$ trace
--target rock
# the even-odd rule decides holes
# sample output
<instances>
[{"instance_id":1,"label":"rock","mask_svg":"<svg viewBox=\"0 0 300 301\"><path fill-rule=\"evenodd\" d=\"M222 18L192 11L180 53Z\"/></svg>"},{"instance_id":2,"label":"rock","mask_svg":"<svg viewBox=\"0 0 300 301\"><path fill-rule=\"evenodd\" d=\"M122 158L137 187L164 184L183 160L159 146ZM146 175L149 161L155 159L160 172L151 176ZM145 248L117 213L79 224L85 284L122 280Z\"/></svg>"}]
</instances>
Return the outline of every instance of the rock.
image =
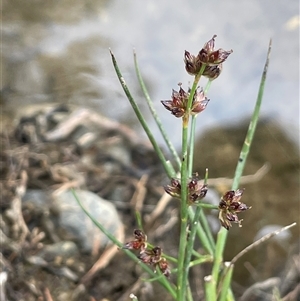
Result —
<instances>
[{"instance_id":1,"label":"rock","mask_svg":"<svg viewBox=\"0 0 300 301\"><path fill-rule=\"evenodd\" d=\"M109 239L98 229L84 212L78 204L72 192L70 191L65 191L53 197L53 198L59 212L58 211L57 225L65 235L65 239L72 237L78 244L82 251L90 253L94 250L102 249L109 243ZM119 231L123 231L122 223L113 204L103 199L97 195L91 192L82 190L76 190L76 194L79 199L88 212L111 233L116 236L118 236Z\"/></svg>"},{"instance_id":2,"label":"rock","mask_svg":"<svg viewBox=\"0 0 300 301\"><path fill-rule=\"evenodd\" d=\"M48 231L55 231L61 241L44 247L43 252L45 256L39 255L45 257L61 256L66 257L71 256L77 253L77 249L73 242L77 243L80 251L87 253L97 252L105 247L111 241L93 223L78 204L72 192L68 190L60 193L51 195L45 191L39 190L28 190L23 199L23 204L34 208L34 212L41 212L45 213L43 217L49 219L54 226ZM116 236L123 232L123 226L115 206L110 202L89 191L80 190L76 190L76 194L83 205L99 223L103 225L109 232Z\"/></svg>"},{"instance_id":3,"label":"rock","mask_svg":"<svg viewBox=\"0 0 300 301\"><path fill-rule=\"evenodd\" d=\"M78 255L78 249L75 243L71 241L65 241L61 242L55 243L51 245L45 245L43 249L38 253L38 255L47 261L51 261L55 260L56 257L59 257L63 259L67 259L74 256Z\"/></svg>"}]
</instances>

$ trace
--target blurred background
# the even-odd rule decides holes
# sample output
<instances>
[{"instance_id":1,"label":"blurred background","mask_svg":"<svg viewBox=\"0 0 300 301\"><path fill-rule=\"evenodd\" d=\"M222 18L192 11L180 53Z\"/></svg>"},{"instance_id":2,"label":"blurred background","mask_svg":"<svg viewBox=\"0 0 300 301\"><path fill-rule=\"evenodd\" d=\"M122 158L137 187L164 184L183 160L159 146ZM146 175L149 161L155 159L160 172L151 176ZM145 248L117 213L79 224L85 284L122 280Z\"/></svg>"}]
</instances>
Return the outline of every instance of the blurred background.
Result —
<instances>
[{"instance_id":1,"label":"blurred background","mask_svg":"<svg viewBox=\"0 0 300 301\"><path fill-rule=\"evenodd\" d=\"M255 102L270 38L273 42L270 63L261 112L262 119L254 146L253 165L249 165L246 173L255 173L265 162L271 162L273 173L270 177L274 182L266 182L249 189L247 204L253 206L252 212L247 212L248 221L242 229L234 229L228 248L228 260L260 235L260 230L269 226L280 227L299 219L299 2L295 0L287 1L210 1L136 1L101 1L97 0L75 1L2 0L2 46L1 95L2 127L8 127L13 124L15 117L34 105L52 102L70 104L92 108L110 118L126 124L142 134L141 129L121 88L112 66L109 49L113 51L128 85L153 129L158 141L163 142L147 110L147 106L138 85L133 64L133 48L136 52L140 67L154 104L175 146L180 149L181 123L162 107L160 100L168 100L180 81L186 90L193 80L184 70L183 56L185 49L195 55L213 35L217 34L216 47L234 51L224 64L222 74L212 85L208 94L211 101L199 118L197 131L199 138L196 154L196 171L208 167L211 171L211 177L232 177L239 152ZM256 266L273 254L270 265L264 268L266 278L274 273L273 264L279 257L284 261L288 256L288 247L299 240L299 227L283 238L278 252L266 251L262 253L257 252L249 261ZM237 271L236 277L242 285L247 285L249 277L253 280L262 280L263 276L255 278L254 267L249 265ZM278 179L283 174L284 180Z\"/></svg>"},{"instance_id":2,"label":"blurred background","mask_svg":"<svg viewBox=\"0 0 300 301\"><path fill-rule=\"evenodd\" d=\"M206 2L194 1L165 1L159 3L155 1L88 1L33 1L3 0L2 5L2 105L5 110L19 105L53 101L61 103L66 102L92 106L108 116L126 122L132 122L132 112L124 96L113 70L108 49L114 52L127 83L142 106L146 106L139 92L133 65L132 54L134 48L137 53L141 71L146 81L156 108L169 131L180 131L180 124L162 110L160 100L170 99L172 88L177 89L177 85L180 81L185 89L189 86L191 78L184 70L183 58L184 50L196 54L213 35L217 34L216 47L234 51L224 66L223 73L213 85L209 92L210 103L199 125L199 135L207 128L212 126L237 123L250 116L253 108L270 38L274 41L262 109L262 114L279 123L287 134L299 143L299 2L294 0L288 2L258 1L229 1L225 2L215 1ZM174 138L174 144L178 145L180 139Z\"/></svg>"}]
</instances>

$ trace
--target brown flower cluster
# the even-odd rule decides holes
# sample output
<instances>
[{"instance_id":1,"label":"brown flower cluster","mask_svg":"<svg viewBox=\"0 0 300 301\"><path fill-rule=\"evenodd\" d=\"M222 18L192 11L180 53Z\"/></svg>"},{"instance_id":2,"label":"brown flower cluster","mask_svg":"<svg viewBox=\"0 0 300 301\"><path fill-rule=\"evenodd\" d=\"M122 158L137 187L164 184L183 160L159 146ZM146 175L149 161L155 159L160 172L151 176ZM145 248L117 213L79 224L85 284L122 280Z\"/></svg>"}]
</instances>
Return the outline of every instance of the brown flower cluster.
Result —
<instances>
[{"instance_id":1,"label":"brown flower cluster","mask_svg":"<svg viewBox=\"0 0 300 301\"><path fill-rule=\"evenodd\" d=\"M241 212L251 208L252 207L249 207L245 204L240 202L240 200L243 194L244 190L245 189L238 189L235 191L229 191L227 192L223 195L219 204L219 219L223 227L227 229L228 231L231 226L231 222L238 223L241 228L241 224L242 220L239 220L237 214Z\"/></svg>"},{"instance_id":2,"label":"brown flower cluster","mask_svg":"<svg viewBox=\"0 0 300 301\"><path fill-rule=\"evenodd\" d=\"M211 79L216 79L220 74L222 70L222 64L228 57L232 52L232 50L228 51L222 49L214 50L215 45L215 41L216 35L214 35L211 40L208 41L199 52L197 56L192 55L186 50L184 56L185 67L187 72L192 75L198 75L200 71L203 64L206 65L204 70L203 75Z\"/></svg>"},{"instance_id":3,"label":"brown flower cluster","mask_svg":"<svg viewBox=\"0 0 300 301\"><path fill-rule=\"evenodd\" d=\"M188 181L187 185L188 191L188 204L190 205L194 204L199 201L205 197L208 189L206 184L202 184L202 183L197 177L193 177ZM173 197L181 199L181 183L179 179L173 178L171 180L171 184L169 185L164 186L165 191Z\"/></svg>"},{"instance_id":4,"label":"brown flower cluster","mask_svg":"<svg viewBox=\"0 0 300 301\"><path fill-rule=\"evenodd\" d=\"M139 250L140 252L138 256L139 259L144 263L154 267L154 268L158 267L164 276L169 277L170 273L170 271L167 260L162 256L162 250L161 248L157 246L152 248L147 248L147 236L140 230L136 229L135 231L134 229L134 240L127 243L121 248L125 249L134 250Z\"/></svg>"},{"instance_id":5,"label":"brown flower cluster","mask_svg":"<svg viewBox=\"0 0 300 301\"><path fill-rule=\"evenodd\" d=\"M174 116L178 118L182 117L186 114L196 115L197 114L203 111L206 107L209 101L209 100L204 94L203 90L198 88L195 93L192 101L192 105L190 110L188 110L188 100L190 96L190 91L186 92L186 91L180 87L180 88L178 92L174 90L172 92L172 99L170 100L161 101L165 108L170 111Z\"/></svg>"}]
</instances>

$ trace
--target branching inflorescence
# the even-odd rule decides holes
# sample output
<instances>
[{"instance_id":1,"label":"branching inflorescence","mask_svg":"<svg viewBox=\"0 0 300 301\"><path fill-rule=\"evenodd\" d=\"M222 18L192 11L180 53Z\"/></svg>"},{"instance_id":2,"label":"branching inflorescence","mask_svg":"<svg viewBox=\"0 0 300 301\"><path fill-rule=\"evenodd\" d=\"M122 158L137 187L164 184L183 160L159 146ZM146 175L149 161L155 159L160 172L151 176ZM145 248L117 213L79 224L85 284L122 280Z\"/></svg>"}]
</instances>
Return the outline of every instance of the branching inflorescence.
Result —
<instances>
[{"instance_id":1,"label":"branching inflorescence","mask_svg":"<svg viewBox=\"0 0 300 301\"><path fill-rule=\"evenodd\" d=\"M187 51L184 52L184 63L186 71L194 77L192 86L185 91L179 83L179 91L172 89L171 100L161 100L162 105L175 117L182 120L182 142L181 157L177 154L160 121L158 115L155 111L143 81L134 55L137 74L148 105L155 120L177 165L178 170L165 158L127 86L117 64L115 57L111 52L113 62L117 75L126 95L160 159L170 180L170 184L164 186L165 192L175 198L180 199L179 205L180 209L180 233L177 259L163 254L161 247L148 244L146 234L140 230L134 230L134 239L120 247L140 262L146 271L153 276L153 270L147 266L154 267L154 272L158 271L169 279L162 277L155 279L163 285L174 299L178 301L193 300L189 280L189 269L193 266L206 262L213 262L212 274L204 278L204 285L206 300L213 301L234 300L230 287L232 271L232 264L229 270L224 263L223 256L227 230L229 230L233 223L238 223L241 228L241 221L237 214L251 208L240 201L245 189L237 189L242 174L253 137L258 118L262 97L263 86L265 82L269 56L267 59L255 108L245 141L237 165L232 187L222 195L218 207L203 202L207 193L209 181L207 168L204 180L200 180L197 173L193 173L193 158L194 150L196 117L207 108L209 101L206 94L212 82L220 76L224 63L232 52L221 49L215 49L215 34L203 47L196 56ZM219 210L219 219L222 226L215 241L205 214L201 208L207 207ZM177 265L174 269L177 279L176 284L171 284L170 274L169 259ZM198 238L206 254L200 254L194 250L194 238ZM208 81L205 88L200 88L198 84L202 76L206 77ZM137 256L126 250L134 250L139 252Z\"/></svg>"}]
</instances>

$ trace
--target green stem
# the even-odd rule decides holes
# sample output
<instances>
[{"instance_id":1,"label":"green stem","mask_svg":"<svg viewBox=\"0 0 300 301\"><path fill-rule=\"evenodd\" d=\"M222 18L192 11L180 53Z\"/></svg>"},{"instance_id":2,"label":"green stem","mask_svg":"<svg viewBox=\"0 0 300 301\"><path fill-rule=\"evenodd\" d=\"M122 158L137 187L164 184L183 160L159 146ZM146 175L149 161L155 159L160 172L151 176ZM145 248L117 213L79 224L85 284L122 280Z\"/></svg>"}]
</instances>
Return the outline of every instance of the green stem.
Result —
<instances>
[{"instance_id":1,"label":"green stem","mask_svg":"<svg viewBox=\"0 0 300 301\"><path fill-rule=\"evenodd\" d=\"M192 105L193 100L198 84L203 73L205 69L206 65L207 64L202 64L201 68L198 74L195 76L194 81L192 87L190 91L190 97L189 97L187 106L188 110L190 110Z\"/></svg>"},{"instance_id":2,"label":"green stem","mask_svg":"<svg viewBox=\"0 0 300 301\"><path fill-rule=\"evenodd\" d=\"M211 275L204 277L205 285L205 291L206 301L216 301L217 299L217 295L216 293L214 280L212 276Z\"/></svg>"},{"instance_id":3,"label":"green stem","mask_svg":"<svg viewBox=\"0 0 300 301\"><path fill-rule=\"evenodd\" d=\"M223 254L225 243L225 241L220 239L220 237L222 234L220 230L217 237L217 241L215 250L214 263L212 271L212 276L214 280L215 285L217 285L218 281L219 273L221 269L221 265L223 261Z\"/></svg>"},{"instance_id":4,"label":"green stem","mask_svg":"<svg viewBox=\"0 0 300 301\"><path fill-rule=\"evenodd\" d=\"M186 249L186 245L187 241L186 238L187 232L186 234L187 222L187 192L188 194L187 185L188 172L187 167L187 147L188 133L188 129L183 120L182 139L182 153L181 176L181 207L180 216L181 220L180 235L180 239L178 261L178 268L177 291L178 289L177 296L177 301L185 301L186 285L185 287L186 280L183 278L185 275L183 268L184 268L184 261Z\"/></svg>"},{"instance_id":5,"label":"green stem","mask_svg":"<svg viewBox=\"0 0 300 301\"><path fill-rule=\"evenodd\" d=\"M270 41L266 61L262 75L259 89L255 107L249 126L247 134L243 145L237 165L233 181L232 190L236 190L238 188L239 182L243 172L253 139L255 131L258 121L260 109L262 101L267 72L269 64L269 60L271 49L271 39ZM226 229L222 227L219 232L218 235L216 247L216 257L218 257L217 253L218 254L223 254L228 233ZM218 278L217 274L220 270L221 266L221 260L215 260L213 268L213 275Z\"/></svg>"},{"instance_id":6,"label":"green stem","mask_svg":"<svg viewBox=\"0 0 300 301\"><path fill-rule=\"evenodd\" d=\"M259 89L255 107L254 111L252 115L245 140L241 151L235 172L232 188L235 191L238 187L240 179L243 173L247 158L250 151L250 148L252 144L258 121L259 117L260 110L262 102L267 72L269 64L269 60L271 49L271 40L270 40L268 52L266 61L262 75Z\"/></svg>"},{"instance_id":7,"label":"green stem","mask_svg":"<svg viewBox=\"0 0 300 301\"><path fill-rule=\"evenodd\" d=\"M201 211L200 212L200 217L199 215L200 221L200 222L205 232L210 244L212 250L215 250L215 242L212 233L211 228L208 223L205 213L204 214L203 210Z\"/></svg>"},{"instance_id":8,"label":"green stem","mask_svg":"<svg viewBox=\"0 0 300 301\"><path fill-rule=\"evenodd\" d=\"M193 301L192 291L191 290L190 285L187 290L187 301Z\"/></svg>"},{"instance_id":9,"label":"green stem","mask_svg":"<svg viewBox=\"0 0 300 301\"><path fill-rule=\"evenodd\" d=\"M197 115L193 115L192 117L191 124L190 138L189 149L188 169L189 178L190 176L191 178L193 171L193 166L194 152L195 146L194 148L195 142L195 136Z\"/></svg>"},{"instance_id":10,"label":"green stem","mask_svg":"<svg viewBox=\"0 0 300 301\"><path fill-rule=\"evenodd\" d=\"M185 261L184 260L183 275L183 285L185 288L187 281L187 279L189 271L191 258L195 240L197 227L195 226L198 224L199 220L199 216L202 209L201 207L197 207L194 216L193 220L192 218L191 230L189 234L189 238L187 243Z\"/></svg>"},{"instance_id":11,"label":"green stem","mask_svg":"<svg viewBox=\"0 0 300 301\"><path fill-rule=\"evenodd\" d=\"M132 96L120 71L116 60L115 57L111 51L110 51L112 59L113 65L115 69L117 76L126 95L137 117L148 137L164 168L169 178L175 177L176 174L174 169L168 162L165 158L153 135L148 126L141 112L138 107L136 102Z\"/></svg>"},{"instance_id":12,"label":"green stem","mask_svg":"<svg viewBox=\"0 0 300 301\"><path fill-rule=\"evenodd\" d=\"M210 255L201 255L201 258L196 259L190 262L190 267L191 267L204 263L211 262L213 261L213 257Z\"/></svg>"},{"instance_id":13,"label":"green stem","mask_svg":"<svg viewBox=\"0 0 300 301\"><path fill-rule=\"evenodd\" d=\"M199 206L203 208L210 209L217 209L215 210L219 209L218 206L206 203L200 203L196 205Z\"/></svg>"},{"instance_id":14,"label":"green stem","mask_svg":"<svg viewBox=\"0 0 300 301\"><path fill-rule=\"evenodd\" d=\"M221 301L230 301L234 300L234 296L230 297L228 296L228 292L231 291L230 287L233 271L234 265L233 265L229 262L227 262L223 265L225 265L226 274L221 284L221 292L218 300Z\"/></svg>"},{"instance_id":15,"label":"green stem","mask_svg":"<svg viewBox=\"0 0 300 301\"><path fill-rule=\"evenodd\" d=\"M169 138L158 115L153 105L153 101L151 99L141 75L137 61L137 57L135 51L134 54L134 60L136 72L141 88L143 92L149 108L160 131L166 144L174 158L177 164L178 168L179 170L181 166L181 162L176 150Z\"/></svg>"},{"instance_id":16,"label":"green stem","mask_svg":"<svg viewBox=\"0 0 300 301\"><path fill-rule=\"evenodd\" d=\"M201 224L199 223L195 224L197 225L192 225L195 226L197 235L202 244L203 248L210 254L214 254L214 250L211 245L207 236ZM189 215L190 220L194 220L195 213L192 207L188 207ZM201 206L197 206L197 208L200 207L201 209ZM200 211L201 213L201 210Z\"/></svg>"},{"instance_id":17,"label":"green stem","mask_svg":"<svg viewBox=\"0 0 300 301\"><path fill-rule=\"evenodd\" d=\"M182 119L182 151L181 174L181 202L180 219L181 217L180 236L178 263L177 294L177 301L184 301L186 296L187 280L188 275L184 267L184 262L186 251L187 240L186 235L188 215L188 191L187 184L189 175L188 166L188 131L190 111L199 80L204 71L206 65L202 65L200 72L195 77L189 97L187 105L186 111Z\"/></svg>"},{"instance_id":18,"label":"green stem","mask_svg":"<svg viewBox=\"0 0 300 301\"><path fill-rule=\"evenodd\" d=\"M193 171L192 169L193 167L194 156L195 142L196 134L195 136L196 126L196 122L198 114L192 116L191 127L190 138L189 153L188 168L189 172L189 176L191 176ZM206 95L207 94L212 82L213 81L209 79L204 90L204 94Z\"/></svg>"}]
</instances>

